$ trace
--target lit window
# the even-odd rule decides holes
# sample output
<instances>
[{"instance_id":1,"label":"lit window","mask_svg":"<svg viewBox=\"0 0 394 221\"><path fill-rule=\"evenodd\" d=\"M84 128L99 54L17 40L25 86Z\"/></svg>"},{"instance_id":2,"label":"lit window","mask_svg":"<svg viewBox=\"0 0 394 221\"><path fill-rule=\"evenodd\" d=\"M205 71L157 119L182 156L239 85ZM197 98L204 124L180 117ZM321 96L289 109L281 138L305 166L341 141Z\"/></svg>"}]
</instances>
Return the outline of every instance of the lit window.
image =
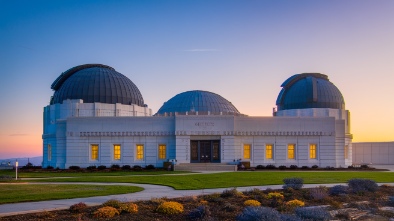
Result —
<instances>
[{"instance_id":1,"label":"lit window","mask_svg":"<svg viewBox=\"0 0 394 221\"><path fill-rule=\"evenodd\" d=\"M288 144L288 159L295 159L295 144Z\"/></svg>"},{"instance_id":2,"label":"lit window","mask_svg":"<svg viewBox=\"0 0 394 221\"><path fill-rule=\"evenodd\" d=\"M162 144L159 145L159 151L158 149L159 153L159 159L166 159L166 145Z\"/></svg>"},{"instance_id":3,"label":"lit window","mask_svg":"<svg viewBox=\"0 0 394 221\"><path fill-rule=\"evenodd\" d=\"M348 159L348 152L349 150L348 145L345 145L344 151L344 155L345 159Z\"/></svg>"},{"instance_id":4,"label":"lit window","mask_svg":"<svg viewBox=\"0 0 394 221\"><path fill-rule=\"evenodd\" d=\"M273 159L273 144L267 144L266 147L266 159Z\"/></svg>"},{"instance_id":5,"label":"lit window","mask_svg":"<svg viewBox=\"0 0 394 221\"><path fill-rule=\"evenodd\" d=\"M98 160L98 148L99 148L98 144L92 144L91 147L91 160Z\"/></svg>"},{"instance_id":6,"label":"lit window","mask_svg":"<svg viewBox=\"0 0 394 221\"><path fill-rule=\"evenodd\" d=\"M115 145L114 146L114 160L120 160L121 158L121 145L117 144Z\"/></svg>"},{"instance_id":7,"label":"lit window","mask_svg":"<svg viewBox=\"0 0 394 221\"><path fill-rule=\"evenodd\" d=\"M310 151L309 155L310 153L310 159L316 159L316 157L317 145L315 144L310 144L309 147L310 147L309 150L310 148L309 153Z\"/></svg>"},{"instance_id":8,"label":"lit window","mask_svg":"<svg viewBox=\"0 0 394 221\"><path fill-rule=\"evenodd\" d=\"M52 151L51 144L48 144L47 149L47 155L48 153L47 157L48 161L51 161L52 153Z\"/></svg>"},{"instance_id":9,"label":"lit window","mask_svg":"<svg viewBox=\"0 0 394 221\"><path fill-rule=\"evenodd\" d=\"M251 145L249 144L244 144L244 148L243 146L244 152L244 157L242 158L246 159L250 159L251 154L250 153L251 149Z\"/></svg>"},{"instance_id":10,"label":"lit window","mask_svg":"<svg viewBox=\"0 0 394 221\"><path fill-rule=\"evenodd\" d=\"M136 154L138 160L143 160L144 156L144 145L140 144L138 144L136 148L137 152L137 156Z\"/></svg>"}]
</instances>

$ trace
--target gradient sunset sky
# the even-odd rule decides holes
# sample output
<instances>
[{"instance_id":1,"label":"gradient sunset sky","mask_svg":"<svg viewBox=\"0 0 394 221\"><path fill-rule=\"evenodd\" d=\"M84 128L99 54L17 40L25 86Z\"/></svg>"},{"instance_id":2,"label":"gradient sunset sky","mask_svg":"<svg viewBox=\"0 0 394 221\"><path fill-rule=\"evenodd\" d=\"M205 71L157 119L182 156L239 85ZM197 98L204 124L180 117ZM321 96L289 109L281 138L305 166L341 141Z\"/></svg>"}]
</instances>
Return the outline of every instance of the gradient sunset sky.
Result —
<instances>
[{"instance_id":1,"label":"gradient sunset sky","mask_svg":"<svg viewBox=\"0 0 394 221\"><path fill-rule=\"evenodd\" d=\"M42 155L42 112L53 94L50 85L61 73L74 66L89 63L99 63L109 65L132 80L140 90L146 103L155 113L165 101L179 93L190 90L206 90L219 94L233 103L241 113L253 116L270 116L282 83L293 74L308 72L324 73L339 88L345 98L346 108L351 111L351 120L354 142L369 141L394 141L394 0L260 0L169 0L85 1L77 0L35 1L0 0L0 63L1 67L0 94L0 159L12 157L30 157Z\"/></svg>"}]
</instances>

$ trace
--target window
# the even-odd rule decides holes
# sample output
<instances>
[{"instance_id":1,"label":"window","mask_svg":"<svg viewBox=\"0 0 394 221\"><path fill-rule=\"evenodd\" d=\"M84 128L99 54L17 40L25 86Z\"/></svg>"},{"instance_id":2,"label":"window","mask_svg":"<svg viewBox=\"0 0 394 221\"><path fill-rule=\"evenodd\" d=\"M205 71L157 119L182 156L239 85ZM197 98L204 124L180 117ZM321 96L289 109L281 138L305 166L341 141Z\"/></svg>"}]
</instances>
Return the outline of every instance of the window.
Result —
<instances>
[{"instance_id":1,"label":"window","mask_svg":"<svg viewBox=\"0 0 394 221\"><path fill-rule=\"evenodd\" d=\"M139 160L143 160L144 158L144 145L142 144L138 144L136 147L137 155L136 153L136 158Z\"/></svg>"},{"instance_id":2,"label":"window","mask_svg":"<svg viewBox=\"0 0 394 221\"><path fill-rule=\"evenodd\" d=\"M295 159L295 144L288 144L288 159Z\"/></svg>"},{"instance_id":3,"label":"window","mask_svg":"<svg viewBox=\"0 0 394 221\"><path fill-rule=\"evenodd\" d=\"M51 144L48 144L47 147L47 160L50 161L51 161L52 153L52 151Z\"/></svg>"},{"instance_id":4,"label":"window","mask_svg":"<svg viewBox=\"0 0 394 221\"><path fill-rule=\"evenodd\" d=\"M97 144L92 144L91 147L91 160L98 160L98 153L99 145Z\"/></svg>"},{"instance_id":5,"label":"window","mask_svg":"<svg viewBox=\"0 0 394 221\"><path fill-rule=\"evenodd\" d=\"M243 150L244 148L244 155L243 153L244 157L242 158L246 159L250 159L251 153L250 154L251 149L251 145L249 144L244 144Z\"/></svg>"},{"instance_id":6,"label":"window","mask_svg":"<svg viewBox=\"0 0 394 221\"><path fill-rule=\"evenodd\" d=\"M119 144L115 144L114 147L114 160L120 160L121 158L121 145Z\"/></svg>"},{"instance_id":7,"label":"window","mask_svg":"<svg viewBox=\"0 0 394 221\"><path fill-rule=\"evenodd\" d=\"M166 145L164 144L160 144L159 147L158 151L159 153L159 159L166 159Z\"/></svg>"},{"instance_id":8,"label":"window","mask_svg":"<svg viewBox=\"0 0 394 221\"><path fill-rule=\"evenodd\" d=\"M349 150L348 145L345 145L344 150L344 158L347 159L348 159L348 152Z\"/></svg>"},{"instance_id":9,"label":"window","mask_svg":"<svg viewBox=\"0 0 394 221\"><path fill-rule=\"evenodd\" d=\"M273 144L266 144L266 159L273 159Z\"/></svg>"},{"instance_id":10,"label":"window","mask_svg":"<svg viewBox=\"0 0 394 221\"><path fill-rule=\"evenodd\" d=\"M315 144L310 144L309 147L309 151L310 159L316 159L317 157L316 158L317 154L316 156L317 149L317 145Z\"/></svg>"}]
</instances>

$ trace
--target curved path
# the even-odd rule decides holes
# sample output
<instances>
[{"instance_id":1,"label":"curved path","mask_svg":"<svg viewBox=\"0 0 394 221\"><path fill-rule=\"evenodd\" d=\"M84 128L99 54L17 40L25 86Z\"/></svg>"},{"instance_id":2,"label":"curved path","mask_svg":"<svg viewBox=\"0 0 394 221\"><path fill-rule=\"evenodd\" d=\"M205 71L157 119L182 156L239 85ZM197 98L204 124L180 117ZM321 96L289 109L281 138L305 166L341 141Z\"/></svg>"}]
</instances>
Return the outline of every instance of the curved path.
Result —
<instances>
[{"instance_id":1,"label":"curved path","mask_svg":"<svg viewBox=\"0 0 394 221\"><path fill-rule=\"evenodd\" d=\"M126 183L113 183L79 182L47 182L45 183L27 183L30 185L57 184L62 184L66 185L68 184L91 185L106 185L129 186L136 186L144 188L143 191L127 194L112 195L81 198L55 200L7 204L0 205L0 217L29 213L46 211L67 209L72 205L80 202L84 202L89 206L99 205L110 199L116 199L122 201L128 201L149 200L153 198L159 198L163 197L174 198L178 197L202 195L214 193L220 193L227 189L233 189L231 188L203 189L197 190L174 190L172 187L146 184ZM237 187L237 190L242 191L250 190L256 188L263 190L270 188L273 189L281 189L283 185L271 185L267 186L259 186ZM329 187L339 184L304 184L304 188L310 188L323 185ZM23 184L14 184L18 186ZM393 185L394 183L389 183Z\"/></svg>"}]
</instances>

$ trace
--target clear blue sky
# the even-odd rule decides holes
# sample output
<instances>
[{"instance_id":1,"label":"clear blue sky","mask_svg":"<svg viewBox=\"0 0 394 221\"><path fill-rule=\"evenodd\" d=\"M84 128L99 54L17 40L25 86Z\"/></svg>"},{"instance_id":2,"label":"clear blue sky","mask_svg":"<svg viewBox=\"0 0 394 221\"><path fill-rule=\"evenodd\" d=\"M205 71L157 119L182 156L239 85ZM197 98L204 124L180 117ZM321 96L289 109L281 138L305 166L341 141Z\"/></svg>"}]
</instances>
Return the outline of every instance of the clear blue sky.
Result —
<instances>
[{"instance_id":1,"label":"clear blue sky","mask_svg":"<svg viewBox=\"0 0 394 221\"><path fill-rule=\"evenodd\" d=\"M85 1L75 0L35 1L0 0L0 62L1 68L0 93L0 158L42 155L42 108L47 105L52 94L50 85L61 73L74 66L89 63L101 63L111 66L131 79L139 88L145 101L155 113L166 100L181 92L197 89L218 93L233 103L242 113L254 116L270 116L283 81L294 74L306 72L318 72L329 75L330 80L342 91L347 107L352 112L352 132L356 141L394 141L394 105L394 1L388 0L296 0L260 0L197 0Z\"/></svg>"}]
</instances>

